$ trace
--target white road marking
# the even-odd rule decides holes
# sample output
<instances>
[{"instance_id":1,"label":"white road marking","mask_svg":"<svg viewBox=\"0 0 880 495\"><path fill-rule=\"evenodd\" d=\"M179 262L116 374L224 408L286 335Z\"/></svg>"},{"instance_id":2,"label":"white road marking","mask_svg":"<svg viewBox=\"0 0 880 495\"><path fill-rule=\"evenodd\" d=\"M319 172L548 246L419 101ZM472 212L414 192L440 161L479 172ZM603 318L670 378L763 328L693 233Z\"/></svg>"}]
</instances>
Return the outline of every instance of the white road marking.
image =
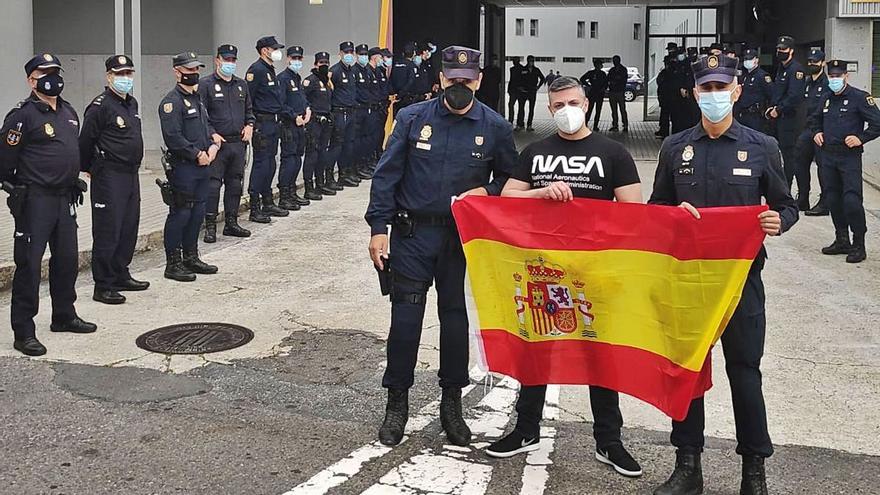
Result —
<instances>
[{"instance_id":1,"label":"white road marking","mask_svg":"<svg viewBox=\"0 0 880 495\"><path fill-rule=\"evenodd\" d=\"M288 491L284 495L324 495L331 489L341 485L359 473L366 463L384 456L393 449L376 441L359 448L344 458L316 474L312 478ZM410 435L423 429L438 418L439 398L422 408L407 422L406 435L400 443L406 442ZM475 368L470 371L472 380L479 382L485 377L485 373ZM462 390L463 397L475 389L475 385L470 385Z\"/></svg>"}]
</instances>

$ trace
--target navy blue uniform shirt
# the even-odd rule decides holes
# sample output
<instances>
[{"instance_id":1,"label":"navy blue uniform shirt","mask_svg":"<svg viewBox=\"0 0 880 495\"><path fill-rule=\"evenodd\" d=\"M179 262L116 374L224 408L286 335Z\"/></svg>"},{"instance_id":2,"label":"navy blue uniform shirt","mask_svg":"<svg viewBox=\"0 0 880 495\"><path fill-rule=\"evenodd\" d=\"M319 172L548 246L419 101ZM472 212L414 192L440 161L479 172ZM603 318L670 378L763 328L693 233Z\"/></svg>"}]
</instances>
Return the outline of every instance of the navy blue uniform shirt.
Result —
<instances>
[{"instance_id":1,"label":"navy blue uniform shirt","mask_svg":"<svg viewBox=\"0 0 880 495\"><path fill-rule=\"evenodd\" d=\"M803 66L794 59L787 65L779 65L775 79L772 87L771 96L771 106L777 106L777 110L781 117L796 117L804 102L804 94L806 83L806 77Z\"/></svg>"},{"instance_id":2,"label":"navy blue uniform shirt","mask_svg":"<svg viewBox=\"0 0 880 495\"><path fill-rule=\"evenodd\" d=\"M375 100L375 83L376 83L375 74L370 65L362 66L356 63L353 67L353 76L355 77L356 99L359 106L367 107L373 104Z\"/></svg>"},{"instance_id":3,"label":"navy blue uniform shirt","mask_svg":"<svg viewBox=\"0 0 880 495\"><path fill-rule=\"evenodd\" d=\"M405 210L417 216L451 216L451 198L474 188L485 187L490 195L499 195L517 160L512 127L505 119L475 99L472 109L462 116L451 114L440 98L430 100L406 107L398 113L388 145L379 162L371 185L370 202L365 218L374 234L384 234L396 211Z\"/></svg>"},{"instance_id":4,"label":"navy blue uniform shirt","mask_svg":"<svg viewBox=\"0 0 880 495\"><path fill-rule=\"evenodd\" d=\"M48 188L58 189L72 186L80 171L80 157L78 140L79 128L79 118L72 106L58 96L55 110L33 94L6 115L2 129L3 142L0 146L0 180L12 180L20 184L32 184Z\"/></svg>"},{"instance_id":5,"label":"navy blue uniform shirt","mask_svg":"<svg viewBox=\"0 0 880 495\"><path fill-rule=\"evenodd\" d=\"M314 114L329 114L331 111L331 103L333 91L331 82L322 80L316 73L316 69L312 69L311 75L304 79L302 84L305 97Z\"/></svg>"},{"instance_id":6,"label":"navy blue uniform shirt","mask_svg":"<svg viewBox=\"0 0 880 495\"><path fill-rule=\"evenodd\" d=\"M741 95L735 106L735 113L750 108L757 104L762 109L767 108L771 98L772 79L763 69L757 67L750 71L743 72L739 80L740 84L743 86Z\"/></svg>"},{"instance_id":7,"label":"navy blue uniform shirt","mask_svg":"<svg viewBox=\"0 0 880 495\"><path fill-rule=\"evenodd\" d=\"M862 143L866 143L880 136L880 109L878 109L872 96L865 92L851 86L847 85L839 95L827 91L819 110L811 116L810 126L814 135L820 132L824 133L824 147L833 146L845 146L845 137L852 135L857 136ZM857 150L862 151L860 146Z\"/></svg>"},{"instance_id":8,"label":"navy blue uniform shirt","mask_svg":"<svg viewBox=\"0 0 880 495\"><path fill-rule=\"evenodd\" d=\"M394 62L390 78L391 78L392 94L398 94L399 97L406 96L410 96L418 94L415 84L417 80L418 68L411 60L403 58L397 58Z\"/></svg>"},{"instance_id":9,"label":"navy blue uniform shirt","mask_svg":"<svg viewBox=\"0 0 880 495\"><path fill-rule=\"evenodd\" d=\"M245 77L252 103L254 113L259 114L271 114L280 115L284 112L283 103L283 96L278 83L274 66L261 59L259 59L250 66Z\"/></svg>"},{"instance_id":10,"label":"navy blue uniform shirt","mask_svg":"<svg viewBox=\"0 0 880 495\"><path fill-rule=\"evenodd\" d=\"M355 74L353 67L349 67L340 61L330 68L330 78L333 84L333 90L331 102L333 107L357 107L356 82Z\"/></svg>"},{"instance_id":11,"label":"navy blue uniform shirt","mask_svg":"<svg viewBox=\"0 0 880 495\"><path fill-rule=\"evenodd\" d=\"M284 101L285 111L285 115L291 120L295 120L295 117L304 115L309 105L304 94L302 84L302 79L299 74L288 68L281 72L278 76L278 81L285 95Z\"/></svg>"},{"instance_id":12,"label":"navy blue uniform shirt","mask_svg":"<svg viewBox=\"0 0 880 495\"><path fill-rule=\"evenodd\" d=\"M806 109L808 117L813 115L823 107L826 95L830 92L827 85L828 81L827 77L823 71L815 81L812 77L808 78L805 90Z\"/></svg>"},{"instance_id":13,"label":"navy blue uniform shirt","mask_svg":"<svg viewBox=\"0 0 880 495\"><path fill-rule=\"evenodd\" d=\"M390 80L386 72L386 68L382 66L373 69L375 73L378 83L378 87L376 92L377 102L383 105L387 105L389 102L388 97L394 92L392 92Z\"/></svg>"},{"instance_id":14,"label":"navy blue uniform shirt","mask_svg":"<svg viewBox=\"0 0 880 495\"><path fill-rule=\"evenodd\" d=\"M208 150L214 130L209 121L207 112L198 93L190 94L184 91L180 85L176 86L164 97L159 106L160 127L165 145L175 158L190 162L196 162L199 153Z\"/></svg>"},{"instance_id":15,"label":"navy blue uniform shirt","mask_svg":"<svg viewBox=\"0 0 880 495\"><path fill-rule=\"evenodd\" d=\"M142 133L142 125L138 103L132 95L127 95L123 98L110 89L106 90L95 98L85 109L79 138L80 164L82 170L88 172L96 162L103 162L131 170L139 168L144 155L144 145Z\"/></svg>"},{"instance_id":16,"label":"navy blue uniform shirt","mask_svg":"<svg viewBox=\"0 0 880 495\"><path fill-rule=\"evenodd\" d=\"M252 105L247 85L243 80L233 75L230 80L226 81L215 72L200 79L198 91L203 104L207 110L210 123L217 133L224 137L227 141L234 142L240 141L241 132L244 127L255 122Z\"/></svg>"}]
</instances>

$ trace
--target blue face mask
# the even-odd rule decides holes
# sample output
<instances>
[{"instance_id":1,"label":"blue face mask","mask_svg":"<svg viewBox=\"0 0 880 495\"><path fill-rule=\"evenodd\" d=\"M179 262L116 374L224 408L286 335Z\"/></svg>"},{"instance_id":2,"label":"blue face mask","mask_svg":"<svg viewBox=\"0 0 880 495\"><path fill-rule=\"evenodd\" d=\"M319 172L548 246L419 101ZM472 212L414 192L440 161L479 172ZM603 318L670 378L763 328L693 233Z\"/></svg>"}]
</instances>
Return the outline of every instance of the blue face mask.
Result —
<instances>
[{"instance_id":1,"label":"blue face mask","mask_svg":"<svg viewBox=\"0 0 880 495\"><path fill-rule=\"evenodd\" d=\"M677 60L681 62L682 61L686 60L686 58L687 58L685 54L678 54L677 56Z\"/></svg>"},{"instance_id":2,"label":"blue face mask","mask_svg":"<svg viewBox=\"0 0 880 495\"><path fill-rule=\"evenodd\" d=\"M299 72L302 68L304 63L300 60L292 60L289 65L289 67L295 72Z\"/></svg>"},{"instance_id":3,"label":"blue face mask","mask_svg":"<svg viewBox=\"0 0 880 495\"><path fill-rule=\"evenodd\" d=\"M344 54L342 59L344 64L350 66L354 64L354 55L349 53L345 53L347 54Z\"/></svg>"},{"instance_id":4,"label":"blue face mask","mask_svg":"<svg viewBox=\"0 0 880 495\"><path fill-rule=\"evenodd\" d=\"M236 69L236 63L232 62L222 62L219 70L222 75L227 77L231 77L235 73Z\"/></svg>"},{"instance_id":5,"label":"blue face mask","mask_svg":"<svg viewBox=\"0 0 880 495\"><path fill-rule=\"evenodd\" d=\"M393 60L391 57L388 57L384 58L384 65L388 67L391 67L393 64Z\"/></svg>"},{"instance_id":6,"label":"blue face mask","mask_svg":"<svg viewBox=\"0 0 880 495\"><path fill-rule=\"evenodd\" d=\"M412 59L413 62L416 66L420 66L422 62L422 58L421 55L417 55Z\"/></svg>"},{"instance_id":7,"label":"blue face mask","mask_svg":"<svg viewBox=\"0 0 880 495\"><path fill-rule=\"evenodd\" d=\"M844 78L840 77L828 77L828 86L830 90L834 93L838 93L844 89L845 83Z\"/></svg>"},{"instance_id":8,"label":"blue face mask","mask_svg":"<svg viewBox=\"0 0 880 495\"><path fill-rule=\"evenodd\" d=\"M702 113L711 123L718 123L725 119L731 112L733 107L732 96L732 91L714 91L710 92L699 92L699 106Z\"/></svg>"},{"instance_id":9,"label":"blue face mask","mask_svg":"<svg viewBox=\"0 0 880 495\"><path fill-rule=\"evenodd\" d=\"M113 89L119 93L124 95L129 94L133 87L133 78L129 77L121 76L117 76L113 78L112 85Z\"/></svg>"},{"instance_id":10,"label":"blue face mask","mask_svg":"<svg viewBox=\"0 0 880 495\"><path fill-rule=\"evenodd\" d=\"M750 59L752 60L745 60L743 64L745 69L749 71L753 70L757 65L757 61L754 59Z\"/></svg>"},{"instance_id":11,"label":"blue face mask","mask_svg":"<svg viewBox=\"0 0 880 495\"><path fill-rule=\"evenodd\" d=\"M361 66L365 66L369 63L369 59L368 55L359 55L358 58L358 62Z\"/></svg>"},{"instance_id":12,"label":"blue face mask","mask_svg":"<svg viewBox=\"0 0 880 495\"><path fill-rule=\"evenodd\" d=\"M430 52L432 55L436 52L437 48L435 45L429 45L430 51Z\"/></svg>"}]
</instances>

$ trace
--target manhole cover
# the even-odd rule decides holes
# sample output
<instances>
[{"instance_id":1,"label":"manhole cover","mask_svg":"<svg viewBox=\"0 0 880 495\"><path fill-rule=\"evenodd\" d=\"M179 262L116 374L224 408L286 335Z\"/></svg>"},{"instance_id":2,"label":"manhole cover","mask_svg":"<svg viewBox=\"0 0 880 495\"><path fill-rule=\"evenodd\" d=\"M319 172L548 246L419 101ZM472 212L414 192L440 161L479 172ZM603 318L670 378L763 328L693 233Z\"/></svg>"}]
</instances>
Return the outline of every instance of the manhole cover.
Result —
<instances>
[{"instance_id":1,"label":"manhole cover","mask_svg":"<svg viewBox=\"0 0 880 495\"><path fill-rule=\"evenodd\" d=\"M251 330L241 326L224 323L183 323L164 327L145 333L137 338L136 343L138 347L149 351L166 354L198 354L218 352L240 347L251 341L254 335Z\"/></svg>"}]
</instances>

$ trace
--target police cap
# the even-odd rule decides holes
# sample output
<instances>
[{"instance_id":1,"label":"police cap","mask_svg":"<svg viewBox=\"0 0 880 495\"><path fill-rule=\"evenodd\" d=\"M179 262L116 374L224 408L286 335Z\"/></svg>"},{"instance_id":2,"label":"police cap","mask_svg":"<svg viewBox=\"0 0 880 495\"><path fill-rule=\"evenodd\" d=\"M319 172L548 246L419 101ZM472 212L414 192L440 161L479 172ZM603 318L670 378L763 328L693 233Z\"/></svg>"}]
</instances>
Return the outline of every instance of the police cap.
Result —
<instances>
[{"instance_id":1,"label":"police cap","mask_svg":"<svg viewBox=\"0 0 880 495\"><path fill-rule=\"evenodd\" d=\"M793 37L784 35L777 38L777 42L776 49L789 49L794 47L795 41Z\"/></svg>"},{"instance_id":2,"label":"police cap","mask_svg":"<svg viewBox=\"0 0 880 495\"><path fill-rule=\"evenodd\" d=\"M442 71L446 78L451 79L462 79L475 80L479 78L480 70L480 62L481 52L477 50L465 47L457 46L449 46L442 51Z\"/></svg>"},{"instance_id":3,"label":"police cap","mask_svg":"<svg viewBox=\"0 0 880 495\"><path fill-rule=\"evenodd\" d=\"M407 53L411 53L415 52L418 48L418 46L416 42L410 41L411 42L407 42L404 46L404 52Z\"/></svg>"},{"instance_id":4,"label":"police cap","mask_svg":"<svg viewBox=\"0 0 880 495\"><path fill-rule=\"evenodd\" d=\"M807 58L808 62L819 62L824 61L826 56L823 50L819 48L812 48Z\"/></svg>"},{"instance_id":5,"label":"police cap","mask_svg":"<svg viewBox=\"0 0 880 495\"><path fill-rule=\"evenodd\" d=\"M322 52L324 51L320 52L315 53L315 63L316 65L322 62L329 63L330 59L330 56L328 52Z\"/></svg>"},{"instance_id":6,"label":"police cap","mask_svg":"<svg viewBox=\"0 0 880 495\"><path fill-rule=\"evenodd\" d=\"M727 55L736 53L735 49L733 45L727 44L725 44L723 50L722 49L723 54Z\"/></svg>"},{"instance_id":7,"label":"police cap","mask_svg":"<svg viewBox=\"0 0 880 495\"><path fill-rule=\"evenodd\" d=\"M107 72L114 72L133 71L134 67L133 60L125 55L114 55L105 60L105 67Z\"/></svg>"},{"instance_id":8,"label":"police cap","mask_svg":"<svg viewBox=\"0 0 880 495\"><path fill-rule=\"evenodd\" d=\"M373 47L369 49L368 54L369 57L372 57L376 55L383 55L383 50L378 47Z\"/></svg>"},{"instance_id":9,"label":"police cap","mask_svg":"<svg viewBox=\"0 0 880 495\"><path fill-rule=\"evenodd\" d=\"M223 58L237 58L238 50L236 46L229 44L223 44L217 47L217 56Z\"/></svg>"},{"instance_id":10,"label":"police cap","mask_svg":"<svg viewBox=\"0 0 880 495\"><path fill-rule=\"evenodd\" d=\"M827 72L829 76L840 76L848 72L847 65L849 64L845 61L836 59L831 61L827 65Z\"/></svg>"},{"instance_id":11,"label":"police cap","mask_svg":"<svg viewBox=\"0 0 880 495\"><path fill-rule=\"evenodd\" d=\"M738 63L738 58L715 55L710 55L701 58L691 65L694 75L696 85L702 85L711 82L719 82L725 84L729 84L735 80Z\"/></svg>"},{"instance_id":12,"label":"police cap","mask_svg":"<svg viewBox=\"0 0 880 495\"><path fill-rule=\"evenodd\" d=\"M259 50L265 47L269 47L273 49L280 49L284 48L284 45L279 43L274 36L266 36L259 38L256 44L256 49Z\"/></svg>"},{"instance_id":13,"label":"police cap","mask_svg":"<svg viewBox=\"0 0 880 495\"><path fill-rule=\"evenodd\" d=\"M354 51L354 43L350 41L345 41L341 43L340 42L339 49L341 52L350 52Z\"/></svg>"},{"instance_id":14,"label":"police cap","mask_svg":"<svg viewBox=\"0 0 880 495\"><path fill-rule=\"evenodd\" d=\"M669 42L666 46L666 51L676 51L678 50L678 46L677 43L673 42Z\"/></svg>"},{"instance_id":15,"label":"police cap","mask_svg":"<svg viewBox=\"0 0 880 495\"><path fill-rule=\"evenodd\" d=\"M715 42L711 44L710 43L709 50L717 50L722 51L724 50L724 46L719 42Z\"/></svg>"},{"instance_id":16,"label":"police cap","mask_svg":"<svg viewBox=\"0 0 880 495\"><path fill-rule=\"evenodd\" d=\"M358 44L355 49L357 54L359 55L368 54L370 47L366 44Z\"/></svg>"},{"instance_id":17,"label":"police cap","mask_svg":"<svg viewBox=\"0 0 880 495\"><path fill-rule=\"evenodd\" d=\"M203 63L198 60L196 53L192 52L183 52L174 56L172 61L174 67L182 67L189 68L206 67Z\"/></svg>"},{"instance_id":18,"label":"police cap","mask_svg":"<svg viewBox=\"0 0 880 495\"><path fill-rule=\"evenodd\" d=\"M25 64L24 68L26 75L30 75L35 69L42 69L57 68L61 70L60 60L54 54L44 53L46 54L36 55Z\"/></svg>"},{"instance_id":19,"label":"police cap","mask_svg":"<svg viewBox=\"0 0 880 495\"><path fill-rule=\"evenodd\" d=\"M751 49L746 49L743 53L743 59L746 60L750 60L759 57L759 54L757 49L749 48Z\"/></svg>"},{"instance_id":20,"label":"police cap","mask_svg":"<svg viewBox=\"0 0 880 495\"><path fill-rule=\"evenodd\" d=\"M304 51L303 47L295 45L293 46L288 47L287 51L287 55L291 57L303 57Z\"/></svg>"},{"instance_id":21,"label":"police cap","mask_svg":"<svg viewBox=\"0 0 880 495\"><path fill-rule=\"evenodd\" d=\"M387 48L382 48L381 51L381 55L382 53L383 57L393 57L393 53Z\"/></svg>"}]
</instances>

